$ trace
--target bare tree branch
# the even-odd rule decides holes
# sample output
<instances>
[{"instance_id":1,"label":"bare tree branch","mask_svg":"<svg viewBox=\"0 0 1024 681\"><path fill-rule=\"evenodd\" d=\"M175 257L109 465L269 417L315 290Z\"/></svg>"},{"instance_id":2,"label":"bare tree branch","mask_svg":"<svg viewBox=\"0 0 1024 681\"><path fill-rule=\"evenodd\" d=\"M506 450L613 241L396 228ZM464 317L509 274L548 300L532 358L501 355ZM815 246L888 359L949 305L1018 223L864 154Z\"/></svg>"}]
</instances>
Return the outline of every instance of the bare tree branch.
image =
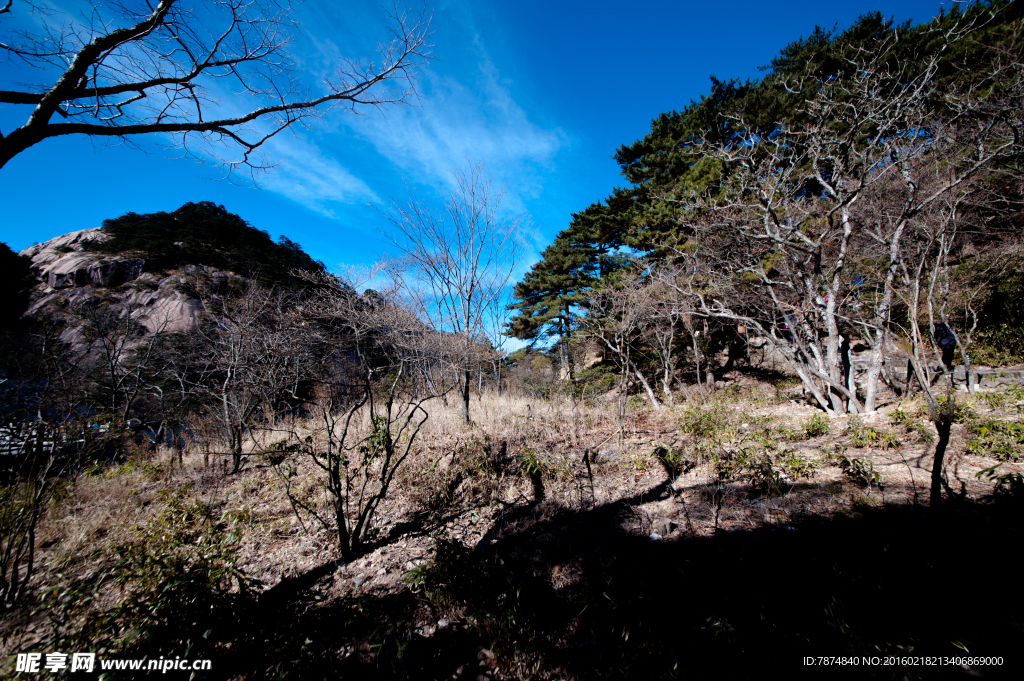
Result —
<instances>
[{"instance_id":1,"label":"bare tree branch","mask_svg":"<svg viewBox=\"0 0 1024 681\"><path fill-rule=\"evenodd\" d=\"M17 64L23 71L38 71L41 77L21 88L0 90L0 104L34 106L25 123L0 139L0 168L22 151L46 139L71 134L112 138L157 133L174 136L174 144L196 159L224 165L229 170L245 166L252 172L267 169L265 160L252 154L282 130L338 107L357 113L369 108L416 101L415 74L430 58L430 13L416 15L396 4L388 13L390 38L379 42L376 56L365 60L342 60L332 75L322 80L320 94L313 95L300 81L299 70L289 50L297 29L289 14L290 6L277 0L204 0L195 10L181 7L177 0L161 0L155 6L148 2L118 3L122 15L115 21L101 20L97 6L82 22L66 15L44 17L41 30L15 32L13 38L0 41L0 58ZM231 109L221 93L230 89L256 104L244 113L223 115ZM240 153L225 157L222 147L236 147ZM9 0L0 13L10 15L14 0ZM64 122L52 122L56 114Z\"/></svg>"},{"instance_id":2,"label":"bare tree branch","mask_svg":"<svg viewBox=\"0 0 1024 681\"><path fill-rule=\"evenodd\" d=\"M443 210L436 213L412 197L405 205L394 201L391 212L384 214L396 231L383 234L404 256L393 262L389 272L402 286L416 310L436 331L449 334L458 349L452 356L461 373L464 420L469 421L469 396L470 374L480 347L487 342L485 335L489 312L500 306L510 277L523 252L521 236L522 216L505 217L501 211L502 191L496 191L479 164L463 172L455 172L456 188L445 200Z\"/></svg>"}]
</instances>

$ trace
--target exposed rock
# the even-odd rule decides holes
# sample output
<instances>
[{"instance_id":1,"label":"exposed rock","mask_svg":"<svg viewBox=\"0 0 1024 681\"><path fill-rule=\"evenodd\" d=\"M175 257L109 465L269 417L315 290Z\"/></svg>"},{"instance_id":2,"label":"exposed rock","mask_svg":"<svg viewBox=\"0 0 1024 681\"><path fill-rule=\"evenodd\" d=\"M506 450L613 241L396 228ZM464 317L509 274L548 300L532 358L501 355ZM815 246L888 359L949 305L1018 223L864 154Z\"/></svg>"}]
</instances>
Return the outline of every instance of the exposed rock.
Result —
<instances>
[{"instance_id":1,"label":"exposed rock","mask_svg":"<svg viewBox=\"0 0 1024 681\"><path fill-rule=\"evenodd\" d=\"M593 340L589 340L585 348L585 353L583 358L582 369L586 370L602 364L605 360L605 350L604 346Z\"/></svg>"},{"instance_id":2,"label":"exposed rock","mask_svg":"<svg viewBox=\"0 0 1024 681\"><path fill-rule=\"evenodd\" d=\"M68 323L61 339L73 345L80 345L86 342L76 311L97 300L99 287L108 290L100 298L105 304L119 309L119 315L128 312L151 333L182 332L194 327L206 310L202 301L189 294L186 282L210 295L215 295L229 278L228 274L203 265L190 265L173 271L145 272L147 261L140 257L113 256L86 250L85 243L107 238L98 227L69 233L25 249L22 253L31 259L33 271L39 281L28 314L40 314L47 310L64 315Z\"/></svg>"},{"instance_id":3,"label":"exposed rock","mask_svg":"<svg viewBox=\"0 0 1024 681\"><path fill-rule=\"evenodd\" d=\"M85 242L103 240L105 236L98 227L69 233L23 250L22 255L30 256L35 274L49 289L60 289L87 286L116 286L136 278L143 272L145 260L141 258L118 258L84 250Z\"/></svg>"},{"instance_id":4,"label":"exposed rock","mask_svg":"<svg viewBox=\"0 0 1024 681\"><path fill-rule=\"evenodd\" d=\"M195 326L199 318L205 310L202 301L186 297L179 293L173 293L172 295L157 298L152 304L152 308L146 312L144 325L152 332L179 332L187 330Z\"/></svg>"}]
</instances>

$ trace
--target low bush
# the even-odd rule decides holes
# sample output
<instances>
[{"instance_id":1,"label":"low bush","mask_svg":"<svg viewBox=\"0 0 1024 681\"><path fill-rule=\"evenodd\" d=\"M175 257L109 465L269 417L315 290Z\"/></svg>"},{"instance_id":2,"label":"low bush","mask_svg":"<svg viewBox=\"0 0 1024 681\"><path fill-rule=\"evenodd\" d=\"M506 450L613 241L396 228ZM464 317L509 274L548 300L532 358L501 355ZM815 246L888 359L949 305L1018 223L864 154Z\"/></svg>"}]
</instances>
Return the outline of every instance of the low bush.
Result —
<instances>
[{"instance_id":1,"label":"low bush","mask_svg":"<svg viewBox=\"0 0 1024 681\"><path fill-rule=\"evenodd\" d=\"M844 475L853 482L864 487L881 486L881 477L879 473L874 470L873 463L867 460L859 458L850 459L844 456L839 463Z\"/></svg>"},{"instance_id":2,"label":"low bush","mask_svg":"<svg viewBox=\"0 0 1024 681\"><path fill-rule=\"evenodd\" d=\"M1024 475L1018 472L1000 474L998 470L1001 464L980 471L975 475L979 479L987 479L995 484L993 495L996 500L1009 501L1019 504L1024 503Z\"/></svg>"},{"instance_id":3,"label":"low bush","mask_svg":"<svg viewBox=\"0 0 1024 681\"><path fill-rule=\"evenodd\" d=\"M902 443L894 433L888 430L881 431L873 427L866 426L859 417L854 416L849 419L847 433L850 437L850 442L854 447L865 448L895 449L901 447Z\"/></svg>"},{"instance_id":4,"label":"low bush","mask_svg":"<svg viewBox=\"0 0 1024 681\"><path fill-rule=\"evenodd\" d=\"M652 456L659 461L669 478L673 480L692 469L695 463L686 458L684 449L680 448L657 446L652 453Z\"/></svg>"},{"instance_id":5,"label":"low bush","mask_svg":"<svg viewBox=\"0 0 1024 681\"><path fill-rule=\"evenodd\" d=\"M1020 460L1024 449L1024 424L1015 421L992 419L975 419L968 424L967 428L972 437L966 446L966 451L971 454L981 456L990 456L1007 461L1015 461Z\"/></svg>"},{"instance_id":6,"label":"low bush","mask_svg":"<svg viewBox=\"0 0 1024 681\"><path fill-rule=\"evenodd\" d=\"M723 406L717 403L711 403L703 407L699 406L689 407L684 410L679 423L679 427L682 432L690 434L699 439L708 439L719 440L729 424L728 414Z\"/></svg>"},{"instance_id":7,"label":"low bush","mask_svg":"<svg viewBox=\"0 0 1024 681\"><path fill-rule=\"evenodd\" d=\"M810 438L825 435L830 432L830 421L827 415L820 413L816 413L804 421L802 425L805 435Z\"/></svg>"},{"instance_id":8,"label":"low bush","mask_svg":"<svg viewBox=\"0 0 1024 681\"><path fill-rule=\"evenodd\" d=\"M109 652L145 650L147 654L197 656L197 650L209 646L219 638L230 638L241 608L257 582L239 569L236 548L239 532L232 526L217 526L211 520L210 509L185 488L160 492L163 509L150 522L136 528L134 539L113 549L115 559L99 579L57 587L44 595L45 606L53 620L53 646ZM111 606L99 600L112 587L119 593L119 601Z\"/></svg>"}]
</instances>

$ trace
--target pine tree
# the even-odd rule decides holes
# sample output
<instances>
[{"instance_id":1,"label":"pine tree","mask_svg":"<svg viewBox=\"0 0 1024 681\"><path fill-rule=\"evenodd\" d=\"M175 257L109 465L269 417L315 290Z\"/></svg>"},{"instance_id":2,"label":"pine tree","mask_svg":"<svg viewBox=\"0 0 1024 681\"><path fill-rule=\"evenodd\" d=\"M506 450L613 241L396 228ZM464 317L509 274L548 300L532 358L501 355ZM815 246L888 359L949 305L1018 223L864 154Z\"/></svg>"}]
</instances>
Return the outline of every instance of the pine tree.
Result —
<instances>
[{"instance_id":1,"label":"pine tree","mask_svg":"<svg viewBox=\"0 0 1024 681\"><path fill-rule=\"evenodd\" d=\"M509 307L519 312L508 324L508 334L519 339L534 342L556 337L560 348L559 353L566 367L568 346L576 326L576 315L586 300L588 291L600 282L609 278L623 265L620 253L628 226L620 208L596 203L573 215L571 223L542 254L542 260L535 264L514 290L515 302Z\"/></svg>"}]
</instances>

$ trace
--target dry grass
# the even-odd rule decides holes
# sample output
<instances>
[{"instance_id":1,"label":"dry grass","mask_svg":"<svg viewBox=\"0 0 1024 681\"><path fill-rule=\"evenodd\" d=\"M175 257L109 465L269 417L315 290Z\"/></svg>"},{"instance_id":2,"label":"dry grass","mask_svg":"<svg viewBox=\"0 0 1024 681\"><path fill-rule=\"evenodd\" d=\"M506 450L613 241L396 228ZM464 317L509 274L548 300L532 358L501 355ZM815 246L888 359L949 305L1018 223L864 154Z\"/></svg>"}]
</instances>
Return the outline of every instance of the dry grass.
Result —
<instances>
[{"instance_id":1,"label":"dry grass","mask_svg":"<svg viewBox=\"0 0 1024 681\"><path fill-rule=\"evenodd\" d=\"M825 436L803 437L803 425L816 411L808 405L786 399L768 385L741 390L719 392L712 398L724 426L713 448L679 429L682 418L693 405L682 404L656 412L634 403L624 416L621 438L615 434L620 420L614 405L486 394L472 398L472 424L463 424L458 402L435 400L428 406L430 416L376 521L376 544L365 556L336 570L326 597L330 602L362 594L396 593L406 589L405 573L424 562L440 538L471 547L487 537L508 536L565 509L586 509L639 497L622 526L637 535L656 534L663 538L712 536L725 530L785 525L802 516L856 514L862 509L890 504L926 503L933 443L920 441L928 427L915 403L893 404L859 424L893 436L895 447L852 446L849 418L833 419ZM241 530L240 566L268 588L340 557L331 530L320 527L307 513L297 518L277 476L263 457L249 457L241 474L226 474L224 456L216 456L205 466L206 450L224 451L209 443L183 451L180 465L172 452L164 450L80 477L48 511L38 531L38 589L81 581L111 565L114 547L132 539L136 527L160 511L159 491L168 487L185 488L211 506L212 521L233 524ZM750 443L756 430L774 442L771 456L780 470L782 457L791 455L811 463L808 477L793 477L780 494L766 494L743 476L721 477L721 464ZM955 491L975 500L991 493L992 484L974 475L997 462L965 454L965 429L956 425L951 445L950 478ZM46 613L6 622L4 653L22 650L46 636ZM693 465L658 496L649 492L666 482L665 472L651 453L657 446L680 447ZM295 460L300 490L312 507L327 510L319 471L299 456ZM871 463L881 476L882 486L861 486L842 473L836 452ZM257 432L249 444L255 451L280 439L287 430L303 435L316 431L317 423L298 421L278 430ZM538 469L546 498L526 517L508 521L510 510L523 508L537 493L529 472ZM575 579L572 565L546 565L554 589L562 590ZM419 517L415 531L394 532ZM1005 472L1020 471L1020 464L1006 463ZM365 435L367 418L357 428ZM592 453L589 467L583 451Z\"/></svg>"}]
</instances>

